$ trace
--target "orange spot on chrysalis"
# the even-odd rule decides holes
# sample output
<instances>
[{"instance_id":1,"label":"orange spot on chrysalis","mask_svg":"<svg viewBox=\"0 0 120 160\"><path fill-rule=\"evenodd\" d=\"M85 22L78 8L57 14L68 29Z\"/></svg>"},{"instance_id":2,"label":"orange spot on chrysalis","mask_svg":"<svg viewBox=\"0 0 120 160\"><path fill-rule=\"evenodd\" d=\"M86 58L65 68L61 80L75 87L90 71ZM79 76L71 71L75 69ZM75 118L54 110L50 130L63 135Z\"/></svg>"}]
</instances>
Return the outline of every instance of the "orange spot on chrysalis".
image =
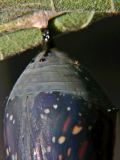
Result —
<instances>
[{"instance_id":1,"label":"orange spot on chrysalis","mask_svg":"<svg viewBox=\"0 0 120 160\"><path fill-rule=\"evenodd\" d=\"M81 126L77 125L75 125L72 130L72 134L75 135L81 132L82 128Z\"/></svg>"},{"instance_id":2,"label":"orange spot on chrysalis","mask_svg":"<svg viewBox=\"0 0 120 160\"><path fill-rule=\"evenodd\" d=\"M66 138L64 136L60 136L62 137L59 137L58 142L59 144L63 144L65 142Z\"/></svg>"}]
</instances>

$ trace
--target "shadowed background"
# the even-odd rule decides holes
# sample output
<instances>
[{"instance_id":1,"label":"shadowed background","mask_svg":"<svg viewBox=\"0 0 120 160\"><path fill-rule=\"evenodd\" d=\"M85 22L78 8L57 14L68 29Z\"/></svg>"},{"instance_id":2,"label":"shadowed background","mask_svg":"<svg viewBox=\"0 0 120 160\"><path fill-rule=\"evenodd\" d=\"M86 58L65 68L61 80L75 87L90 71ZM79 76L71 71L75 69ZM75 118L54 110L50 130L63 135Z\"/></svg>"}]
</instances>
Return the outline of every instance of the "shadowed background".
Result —
<instances>
[{"instance_id":1,"label":"shadowed background","mask_svg":"<svg viewBox=\"0 0 120 160\"><path fill-rule=\"evenodd\" d=\"M120 16L116 16L113 18L107 18L93 24L87 28L82 31L66 34L55 38L55 42L56 46L65 52L67 52L70 57L75 59L76 60L80 60L80 63L86 66L89 70L93 76L102 87L107 94L109 98L114 105L118 107L120 107L120 60L119 56L120 44ZM6 98L9 94L13 86L17 79L31 59L39 52L40 46L35 48L27 51L22 54L8 59L1 62L0 63L0 157L1 155L0 160L4 160L3 155L3 149L2 126L4 109Z\"/></svg>"}]
</instances>

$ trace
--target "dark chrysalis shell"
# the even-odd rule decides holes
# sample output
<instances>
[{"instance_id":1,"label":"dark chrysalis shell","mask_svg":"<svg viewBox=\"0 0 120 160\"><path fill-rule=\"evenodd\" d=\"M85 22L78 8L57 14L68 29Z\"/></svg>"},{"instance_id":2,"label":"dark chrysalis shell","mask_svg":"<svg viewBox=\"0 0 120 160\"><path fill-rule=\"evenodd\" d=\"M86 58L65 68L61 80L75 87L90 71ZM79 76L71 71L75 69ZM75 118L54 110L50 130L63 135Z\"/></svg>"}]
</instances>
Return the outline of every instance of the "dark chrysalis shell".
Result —
<instances>
[{"instance_id":1,"label":"dark chrysalis shell","mask_svg":"<svg viewBox=\"0 0 120 160\"><path fill-rule=\"evenodd\" d=\"M109 101L98 85L94 81L84 67L75 63L64 54L54 49L50 49L46 58L44 51L37 56L33 62L29 64L18 80L11 93L6 106L4 124L4 131L6 154L6 160L109 160L112 156L112 152L108 154L108 148L113 143L110 139L113 134L113 122L111 119L110 111L113 109Z\"/></svg>"}]
</instances>

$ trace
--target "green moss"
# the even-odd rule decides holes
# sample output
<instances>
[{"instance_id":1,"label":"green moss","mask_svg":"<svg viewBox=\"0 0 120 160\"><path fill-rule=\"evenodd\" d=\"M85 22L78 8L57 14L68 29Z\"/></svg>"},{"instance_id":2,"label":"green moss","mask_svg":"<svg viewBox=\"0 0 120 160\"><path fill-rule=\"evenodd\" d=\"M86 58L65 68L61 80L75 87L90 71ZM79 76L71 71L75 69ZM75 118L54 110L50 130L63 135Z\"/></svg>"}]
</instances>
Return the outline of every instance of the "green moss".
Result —
<instances>
[{"instance_id":1,"label":"green moss","mask_svg":"<svg viewBox=\"0 0 120 160\"><path fill-rule=\"evenodd\" d=\"M1 10L3 8L13 7L12 8L19 6L19 7L22 6L20 7L29 6L35 7L33 6L38 5L42 8L45 8L43 7L48 8L51 6L50 1L51 0L0 0L0 6Z\"/></svg>"},{"instance_id":2,"label":"green moss","mask_svg":"<svg viewBox=\"0 0 120 160\"><path fill-rule=\"evenodd\" d=\"M27 49L32 47L38 44L42 41L42 38L40 30L36 29L25 29L27 30L22 30L11 33L5 35L0 37L0 54L4 57L12 55Z\"/></svg>"},{"instance_id":3,"label":"green moss","mask_svg":"<svg viewBox=\"0 0 120 160\"><path fill-rule=\"evenodd\" d=\"M60 32L65 32L76 31L83 28L88 26L92 21L93 24L93 22L106 16L111 12L119 14L117 13L119 12L115 12L120 10L120 0L0 0L0 32L3 36L0 37L0 57L4 58L10 55L13 55L41 43L42 39L40 30L34 29L28 29L19 31L15 31L21 28L15 28L17 23L18 18L18 16L21 23L26 19L22 20L24 16L27 20L28 18L28 13L30 17L33 11L44 10L52 10L55 6L55 10L59 12L59 11L63 11L67 12L66 14L56 17L55 17L53 21L50 21L53 31L54 29ZM2 34L6 32L6 31L13 32L8 34ZM12 21L13 19L17 19L17 20Z\"/></svg>"},{"instance_id":4,"label":"green moss","mask_svg":"<svg viewBox=\"0 0 120 160\"><path fill-rule=\"evenodd\" d=\"M88 11L96 10L97 11L106 11L111 9L111 0L74 0L76 1L70 0L54 0L54 2L56 10L67 10L65 11L70 10L75 10L77 9L83 11L87 10Z\"/></svg>"},{"instance_id":5,"label":"green moss","mask_svg":"<svg viewBox=\"0 0 120 160\"><path fill-rule=\"evenodd\" d=\"M69 13L56 18L53 23L54 26L56 30L60 31L61 32L72 31L77 30L84 27L88 25L89 21L90 22L94 15L94 12L72 12L74 13Z\"/></svg>"},{"instance_id":6,"label":"green moss","mask_svg":"<svg viewBox=\"0 0 120 160\"><path fill-rule=\"evenodd\" d=\"M120 0L114 0L115 9L116 11L120 11ZM119 12L119 14L120 14L120 13Z\"/></svg>"}]
</instances>

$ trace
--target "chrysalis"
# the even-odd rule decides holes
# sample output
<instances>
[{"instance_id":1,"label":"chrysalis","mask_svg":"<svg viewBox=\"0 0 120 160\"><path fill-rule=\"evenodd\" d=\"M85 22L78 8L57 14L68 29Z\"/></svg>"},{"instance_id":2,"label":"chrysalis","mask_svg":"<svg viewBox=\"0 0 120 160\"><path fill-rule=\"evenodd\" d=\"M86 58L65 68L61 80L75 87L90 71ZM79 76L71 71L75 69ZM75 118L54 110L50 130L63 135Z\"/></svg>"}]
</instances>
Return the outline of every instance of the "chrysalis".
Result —
<instances>
[{"instance_id":1,"label":"chrysalis","mask_svg":"<svg viewBox=\"0 0 120 160\"><path fill-rule=\"evenodd\" d=\"M112 151L110 145L114 142L110 139L113 135L114 123L111 118L112 114L113 107L107 98L105 94L83 66L69 58L66 53L63 53L55 48L50 48L42 51L37 56L26 68L16 83L10 95L6 106L4 122L4 131L6 154L6 160L109 160L113 153L108 153L108 150ZM45 41L48 41L49 36L47 31L47 37L45 34Z\"/></svg>"}]
</instances>

